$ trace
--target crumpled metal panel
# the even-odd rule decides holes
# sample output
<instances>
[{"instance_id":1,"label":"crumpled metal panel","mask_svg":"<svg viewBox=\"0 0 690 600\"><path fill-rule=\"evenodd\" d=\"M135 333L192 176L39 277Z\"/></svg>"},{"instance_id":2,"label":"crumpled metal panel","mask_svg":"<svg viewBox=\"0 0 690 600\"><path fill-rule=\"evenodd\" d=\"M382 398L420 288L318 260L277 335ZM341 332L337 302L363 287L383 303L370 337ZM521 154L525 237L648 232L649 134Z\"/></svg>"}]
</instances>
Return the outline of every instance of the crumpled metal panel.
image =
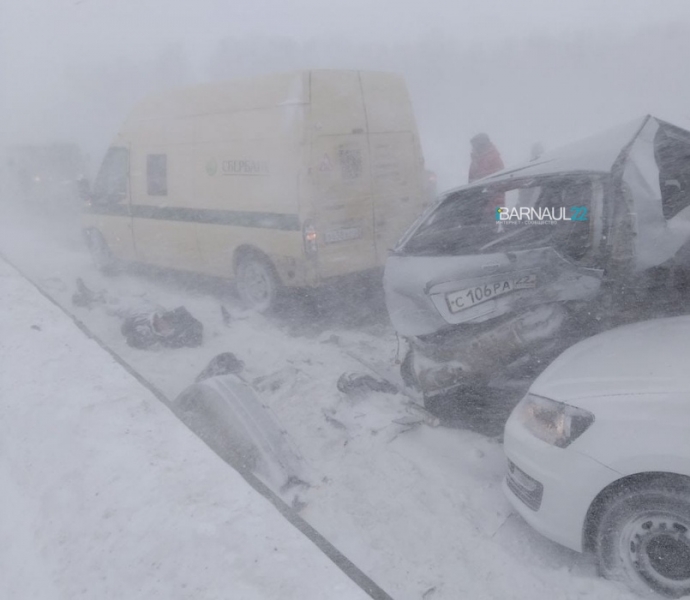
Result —
<instances>
[{"instance_id":1,"label":"crumpled metal panel","mask_svg":"<svg viewBox=\"0 0 690 600\"><path fill-rule=\"evenodd\" d=\"M632 202L634 235L633 240L633 263L635 271L642 271L662 264L674 258L679 249L690 240L690 211L686 209L667 221L662 210L659 172L654 151L654 140L660 125L655 119L650 119L638 134L627 155L622 178L629 191Z\"/></svg>"},{"instance_id":2,"label":"crumpled metal panel","mask_svg":"<svg viewBox=\"0 0 690 600\"><path fill-rule=\"evenodd\" d=\"M555 336L567 318L567 311L562 304L553 303L540 305L518 313L507 319L502 319L495 324L477 331L465 331L457 330L433 340L411 339L414 356L413 365L415 376L421 388L427 395L464 383L475 381L488 381L532 346L547 341Z\"/></svg>"},{"instance_id":3,"label":"crumpled metal panel","mask_svg":"<svg viewBox=\"0 0 690 600\"><path fill-rule=\"evenodd\" d=\"M412 343L415 374L425 390L443 389L474 378L486 379L492 370L523 354L531 343L544 346L556 342L568 312L566 307L594 300L602 289L604 270L617 286L645 289L645 277L656 267L677 265L690 269L690 207L681 208L672 218L666 219L662 207L660 173L655 150L659 132L690 145L690 133L648 116L544 155L538 160L496 174L444 194L439 203L420 217L400 241L395 254L388 259L384 276L387 309L394 327ZM405 246L418 229L446 198L453 202L455 193L527 177L538 184L539 178L570 178L587 174L602 187L601 202L592 206L592 256L596 257L598 269L578 265L551 247L461 256L405 256ZM614 308L604 296L604 305Z\"/></svg>"}]
</instances>

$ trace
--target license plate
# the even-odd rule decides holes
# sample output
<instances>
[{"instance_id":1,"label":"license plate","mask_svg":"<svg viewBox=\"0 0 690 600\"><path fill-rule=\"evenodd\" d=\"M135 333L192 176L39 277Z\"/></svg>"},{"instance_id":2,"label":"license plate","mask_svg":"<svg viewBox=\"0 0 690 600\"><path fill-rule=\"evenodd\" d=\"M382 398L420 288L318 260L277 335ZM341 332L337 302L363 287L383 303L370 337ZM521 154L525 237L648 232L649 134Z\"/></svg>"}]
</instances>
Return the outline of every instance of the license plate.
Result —
<instances>
[{"instance_id":1,"label":"license plate","mask_svg":"<svg viewBox=\"0 0 690 600\"><path fill-rule=\"evenodd\" d=\"M526 275L521 277L484 284L450 293L446 295L446 301L451 313L456 313L496 297L521 289L536 288L536 275Z\"/></svg>"},{"instance_id":2,"label":"license plate","mask_svg":"<svg viewBox=\"0 0 690 600\"><path fill-rule=\"evenodd\" d=\"M361 238L361 229L358 227L352 227L350 228L346 228L328 231L324 233L324 241L327 243L334 243L347 241Z\"/></svg>"}]
</instances>

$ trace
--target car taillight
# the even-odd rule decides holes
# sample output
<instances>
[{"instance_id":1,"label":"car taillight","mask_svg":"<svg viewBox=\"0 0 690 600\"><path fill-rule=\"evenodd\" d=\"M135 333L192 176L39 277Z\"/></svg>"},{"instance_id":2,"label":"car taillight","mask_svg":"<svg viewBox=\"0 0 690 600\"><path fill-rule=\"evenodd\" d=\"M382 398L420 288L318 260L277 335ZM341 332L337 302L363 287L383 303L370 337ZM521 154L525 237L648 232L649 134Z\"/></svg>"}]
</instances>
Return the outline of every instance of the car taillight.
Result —
<instances>
[{"instance_id":1,"label":"car taillight","mask_svg":"<svg viewBox=\"0 0 690 600\"><path fill-rule=\"evenodd\" d=\"M317 240L317 233L315 228L311 222L305 221L303 228L303 233L304 245L306 254L314 254L318 251Z\"/></svg>"}]
</instances>

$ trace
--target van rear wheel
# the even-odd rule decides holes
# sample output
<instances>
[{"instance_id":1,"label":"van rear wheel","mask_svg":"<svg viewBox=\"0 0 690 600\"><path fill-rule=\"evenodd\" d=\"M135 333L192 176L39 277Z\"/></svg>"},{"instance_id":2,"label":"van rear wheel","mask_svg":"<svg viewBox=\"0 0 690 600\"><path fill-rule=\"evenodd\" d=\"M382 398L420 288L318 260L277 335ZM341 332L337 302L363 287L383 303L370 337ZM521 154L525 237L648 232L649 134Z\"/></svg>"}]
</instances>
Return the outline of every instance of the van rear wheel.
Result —
<instances>
[{"instance_id":1,"label":"van rear wheel","mask_svg":"<svg viewBox=\"0 0 690 600\"><path fill-rule=\"evenodd\" d=\"M236 285L239 296L248 307L260 313L265 313L274 308L280 285L279 281L274 268L268 260L256 254L243 256L238 262L236 269Z\"/></svg>"}]
</instances>

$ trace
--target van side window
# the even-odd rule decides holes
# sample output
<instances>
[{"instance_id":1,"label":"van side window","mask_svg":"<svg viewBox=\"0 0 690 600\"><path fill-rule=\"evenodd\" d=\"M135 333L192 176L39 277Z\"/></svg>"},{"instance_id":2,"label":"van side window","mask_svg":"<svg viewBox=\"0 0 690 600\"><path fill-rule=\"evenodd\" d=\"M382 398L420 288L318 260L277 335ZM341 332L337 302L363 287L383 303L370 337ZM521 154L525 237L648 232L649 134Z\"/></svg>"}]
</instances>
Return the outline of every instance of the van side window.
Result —
<instances>
[{"instance_id":1,"label":"van side window","mask_svg":"<svg viewBox=\"0 0 690 600\"><path fill-rule=\"evenodd\" d=\"M340 160L342 176L343 180L352 180L361 177L362 169L362 160L360 148L356 148L346 145L341 145L339 148L339 160Z\"/></svg>"},{"instance_id":2,"label":"van side window","mask_svg":"<svg viewBox=\"0 0 690 600\"><path fill-rule=\"evenodd\" d=\"M127 148L117 147L111 147L107 151L94 183L92 197L94 204L104 205L109 204L116 204L126 199L127 194L129 171L129 152Z\"/></svg>"},{"instance_id":3,"label":"van side window","mask_svg":"<svg viewBox=\"0 0 690 600\"><path fill-rule=\"evenodd\" d=\"M167 154L149 154L147 157L147 191L148 195L157 196L163 196L167 195Z\"/></svg>"}]
</instances>

